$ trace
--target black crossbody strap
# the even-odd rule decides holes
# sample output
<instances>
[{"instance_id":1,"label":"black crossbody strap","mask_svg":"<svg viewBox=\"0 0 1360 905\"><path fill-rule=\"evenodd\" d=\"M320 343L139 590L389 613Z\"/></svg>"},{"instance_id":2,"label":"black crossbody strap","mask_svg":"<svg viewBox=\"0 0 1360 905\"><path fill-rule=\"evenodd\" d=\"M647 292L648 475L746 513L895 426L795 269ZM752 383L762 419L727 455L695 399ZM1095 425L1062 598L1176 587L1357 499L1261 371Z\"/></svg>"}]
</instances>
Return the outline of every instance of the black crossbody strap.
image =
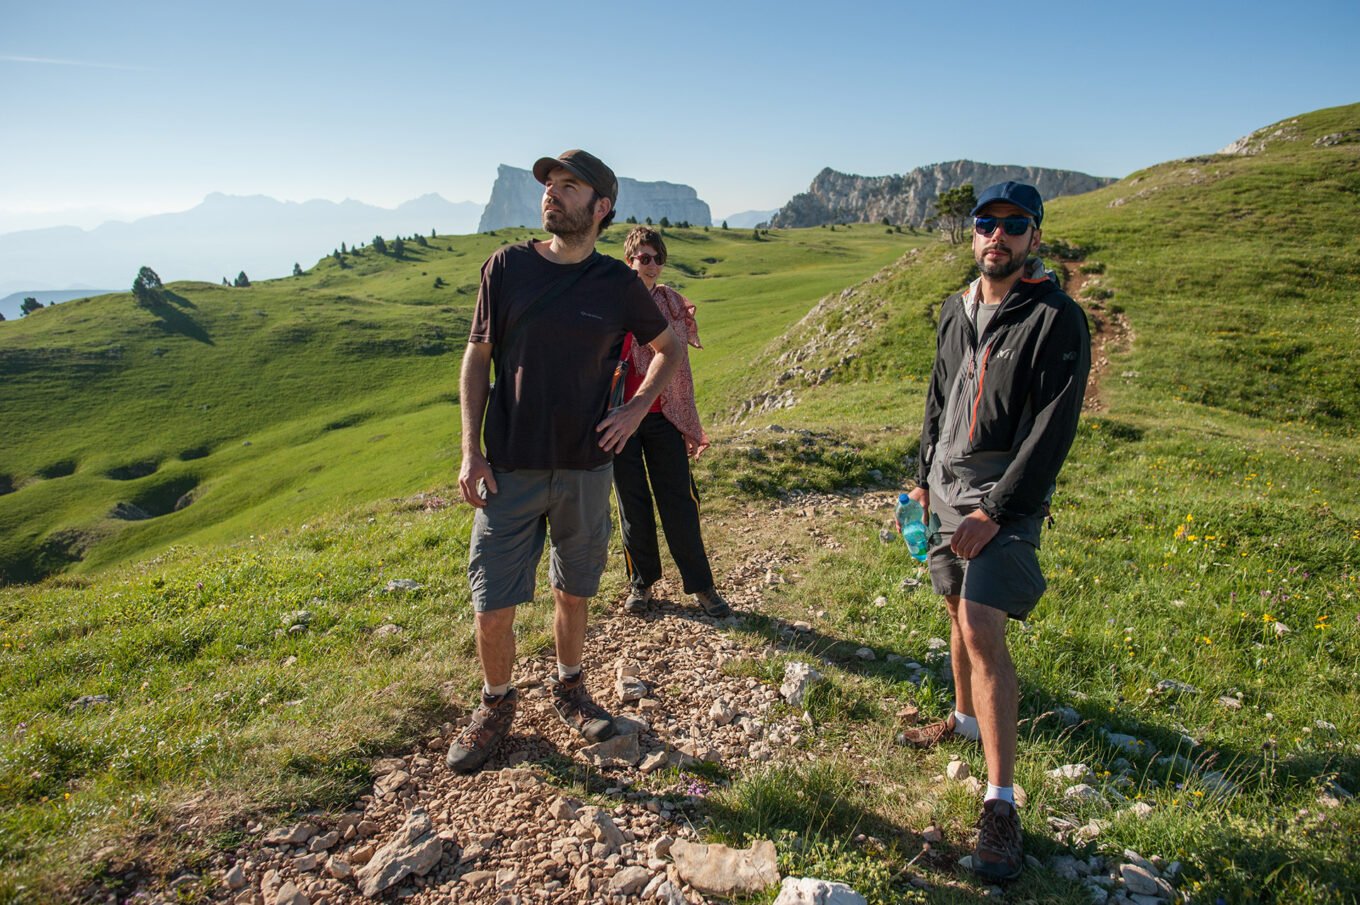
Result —
<instances>
[{"instance_id":1,"label":"black crossbody strap","mask_svg":"<svg viewBox=\"0 0 1360 905\"><path fill-rule=\"evenodd\" d=\"M593 252L589 261L579 268L555 282L528 305L507 331L501 342L496 345L493 357L496 362L496 375L498 380L501 373L500 361L505 349L509 349L511 341L518 337L524 326L546 310L548 303L559 297L569 289L594 266L602 256L597 252Z\"/></svg>"}]
</instances>

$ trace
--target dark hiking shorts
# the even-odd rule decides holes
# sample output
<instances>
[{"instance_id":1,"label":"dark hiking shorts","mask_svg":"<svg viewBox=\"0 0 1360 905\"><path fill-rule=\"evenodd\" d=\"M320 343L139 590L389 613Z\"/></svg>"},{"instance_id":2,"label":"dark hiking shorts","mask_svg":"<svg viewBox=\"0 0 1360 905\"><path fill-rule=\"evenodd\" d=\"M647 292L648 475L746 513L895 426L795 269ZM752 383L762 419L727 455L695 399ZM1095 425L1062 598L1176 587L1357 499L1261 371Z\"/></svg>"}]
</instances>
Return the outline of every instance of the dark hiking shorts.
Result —
<instances>
[{"instance_id":1,"label":"dark hiking shorts","mask_svg":"<svg viewBox=\"0 0 1360 905\"><path fill-rule=\"evenodd\" d=\"M520 470L494 472L499 492L487 495L487 506L477 510L472 531L468 572L475 612L486 612L533 601L535 577L546 539L550 539L549 581L552 587L578 597L595 596L606 564L611 524L609 495L612 485L612 463L594 469Z\"/></svg>"},{"instance_id":2,"label":"dark hiking shorts","mask_svg":"<svg viewBox=\"0 0 1360 905\"><path fill-rule=\"evenodd\" d=\"M932 499L932 513L939 518L940 529L929 550L928 565L934 591L945 596L954 596L1001 610L1016 620L1023 620L1036 606L1047 586L1037 559L1042 519L1038 515L1002 526L996 536L971 560L964 559L949 548L953 533L967 512L957 511Z\"/></svg>"}]
</instances>

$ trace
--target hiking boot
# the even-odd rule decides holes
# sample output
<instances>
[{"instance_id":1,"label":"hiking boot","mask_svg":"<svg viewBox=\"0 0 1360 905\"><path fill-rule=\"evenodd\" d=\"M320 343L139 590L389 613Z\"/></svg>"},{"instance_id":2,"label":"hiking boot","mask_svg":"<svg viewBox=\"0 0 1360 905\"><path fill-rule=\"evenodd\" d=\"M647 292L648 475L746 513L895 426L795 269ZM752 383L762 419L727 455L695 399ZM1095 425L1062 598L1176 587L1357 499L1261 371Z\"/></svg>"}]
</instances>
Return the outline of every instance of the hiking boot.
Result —
<instances>
[{"instance_id":1,"label":"hiking boot","mask_svg":"<svg viewBox=\"0 0 1360 905\"><path fill-rule=\"evenodd\" d=\"M633 586L623 605L624 612L634 615L644 615L652 598L651 585L640 587Z\"/></svg>"},{"instance_id":2,"label":"hiking boot","mask_svg":"<svg viewBox=\"0 0 1360 905\"><path fill-rule=\"evenodd\" d=\"M976 825L979 833L977 846L972 857L971 869L980 876L993 881L1010 880L1019 876L1024 866L1021 824L1015 807L1009 802L999 799L985 801L982 814Z\"/></svg>"},{"instance_id":3,"label":"hiking boot","mask_svg":"<svg viewBox=\"0 0 1360 905\"><path fill-rule=\"evenodd\" d=\"M722 596L713 587L706 590L698 592L693 595L695 601L707 616L714 618L724 618L731 615L731 608Z\"/></svg>"},{"instance_id":4,"label":"hiking boot","mask_svg":"<svg viewBox=\"0 0 1360 905\"><path fill-rule=\"evenodd\" d=\"M517 689L511 686L503 696L492 697L483 692L481 703L474 712L470 721L453 745L449 748L446 759L447 766L459 773L473 773L480 769L506 736L515 716L518 697Z\"/></svg>"},{"instance_id":5,"label":"hiking boot","mask_svg":"<svg viewBox=\"0 0 1360 905\"><path fill-rule=\"evenodd\" d=\"M584 671L568 679L549 677L548 684L552 692L552 703L555 710L565 724L579 733L589 742L594 743L607 739L616 734L612 717L591 699L584 683Z\"/></svg>"},{"instance_id":6,"label":"hiking boot","mask_svg":"<svg viewBox=\"0 0 1360 905\"><path fill-rule=\"evenodd\" d=\"M953 712L947 718L918 728L909 728L900 733L898 737L899 743L918 748L931 748L945 740L953 737L956 723Z\"/></svg>"}]
</instances>

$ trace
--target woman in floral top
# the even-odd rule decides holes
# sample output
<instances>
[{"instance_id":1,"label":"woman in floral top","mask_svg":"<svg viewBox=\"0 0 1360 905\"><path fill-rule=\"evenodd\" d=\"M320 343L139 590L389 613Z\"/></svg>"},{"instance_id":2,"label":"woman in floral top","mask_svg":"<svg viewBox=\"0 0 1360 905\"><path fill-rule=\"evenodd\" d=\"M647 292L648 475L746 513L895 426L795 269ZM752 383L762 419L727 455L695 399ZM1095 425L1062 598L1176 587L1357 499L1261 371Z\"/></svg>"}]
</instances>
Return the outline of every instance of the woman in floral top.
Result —
<instances>
[{"instance_id":1,"label":"woman in floral top","mask_svg":"<svg viewBox=\"0 0 1360 905\"><path fill-rule=\"evenodd\" d=\"M653 503L659 513L668 548L680 572L684 590L710 616L721 618L730 614L729 606L717 591L701 534L699 496L689 465L689 457L697 458L710 443L699 422L687 347L701 348L694 316L695 306L677 291L657 282L667 254L661 234L648 227L638 226L625 239L625 257L652 294L658 306L685 345L686 352L677 371L622 452L614 457L614 479L625 551L625 563L631 589L624 606L629 613L643 614L652 598L652 584L662 576ZM649 346L633 343L630 335L624 345L624 358L631 362L625 382L625 401L636 392L653 354Z\"/></svg>"}]
</instances>

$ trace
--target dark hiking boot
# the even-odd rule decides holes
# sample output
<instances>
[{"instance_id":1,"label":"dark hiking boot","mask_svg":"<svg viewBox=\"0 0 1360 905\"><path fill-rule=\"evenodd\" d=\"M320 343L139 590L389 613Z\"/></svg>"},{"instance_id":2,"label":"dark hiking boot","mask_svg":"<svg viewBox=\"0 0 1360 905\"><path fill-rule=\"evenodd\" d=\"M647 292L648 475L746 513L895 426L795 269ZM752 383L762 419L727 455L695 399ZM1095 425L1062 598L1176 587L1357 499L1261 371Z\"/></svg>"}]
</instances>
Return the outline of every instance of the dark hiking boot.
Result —
<instances>
[{"instance_id":1,"label":"dark hiking boot","mask_svg":"<svg viewBox=\"0 0 1360 905\"><path fill-rule=\"evenodd\" d=\"M628 596L624 602L623 607L625 612L634 615L641 615L645 614L652 599L651 585L642 587L632 587Z\"/></svg>"},{"instance_id":2,"label":"dark hiking boot","mask_svg":"<svg viewBox=\"0 0 1360 905\"><path fill-rule=\"evenodd\" d=\"M713 588L695 593L693 598L706 615L713 618L724 618L731 615L731 608L725 599Z\"/></svg>"},{"instance_id":3,"label":"dark hiking boot","mask_svg":"<svg viewBox=\"0 0 1360 905\"><path fill-rule=\"evenodd\" d=\"M450 746L445 763L457 773L473 773L480 769L506 736L515 717L518 695L517 688L511 687L503 696L491 697L483 692L481 704L474 712L470 721L454 744Z\"/></svg>"},{"instance_id":4,"label":"dark hiking boot","mask_svg":"<svg viewBox=\"0 0 1360 905\"><path fill-rule=\"evenodd\" d=\"M591 699L584 683L584 671L566 680L555 676L549 678L548 684L552 692L552 702L554 709L565 724L575 730L592 744L609 738L616 733L612 717Z\"/></svg>"},{"instance_id":5,"label":"dark hiking boot","mask_svg":"<svg viewBox=\"0 0 1360 905\"><path fill-rule=\"evenodd\" d=\"M952 712L946 719L915 728L909 728L899 734L898 739L900 743L908 746L920 748L929 748L934 747L943 741L955 737L955 718Z\"/></svg>"},{"instance_id":6,"label":"dark hiking boot","mask_svg":"<svg viewBox=\"0 0 1360 905\"><path fill-rule=\"evenodd\" d=\"M976 825L979 835L976 849L972 857L971 869L980 876L993 881L1010 880L1019 876L1024 866L1021 824L1015 806L1001 799L985 801L982 814Z\"/></svg>"}]
</instances>

